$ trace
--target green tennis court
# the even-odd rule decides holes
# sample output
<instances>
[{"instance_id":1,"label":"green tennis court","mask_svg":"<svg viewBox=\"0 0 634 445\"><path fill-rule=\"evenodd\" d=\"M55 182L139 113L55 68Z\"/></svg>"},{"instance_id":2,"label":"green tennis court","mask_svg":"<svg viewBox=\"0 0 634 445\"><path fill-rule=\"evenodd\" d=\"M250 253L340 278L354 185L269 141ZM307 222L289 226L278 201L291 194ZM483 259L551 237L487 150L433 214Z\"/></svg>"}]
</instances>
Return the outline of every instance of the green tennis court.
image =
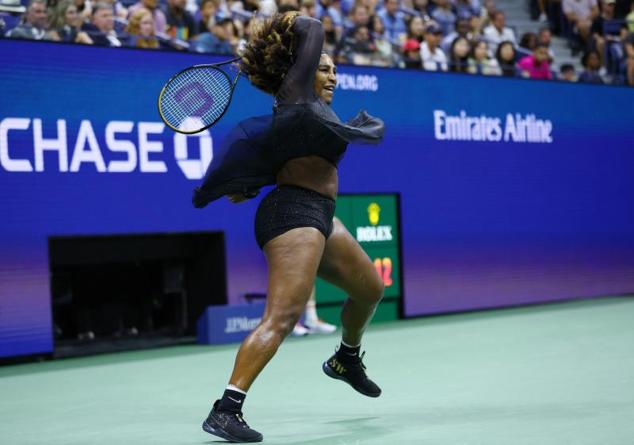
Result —
<instances>
[{"instance_id":1,"label":"green tennis court","mask_svg":"<svg viewBox=\"0 0 634 445\"><path fill-rule=\"evenodd\" d=\"M321 361L330 355L338 340L336 336L289 339L249 392L244 417L271 444L490 444L634 444L634 299L623 297L377 324L370 328L365 344L368 373L385 391L379 399L364 398L342 383L325 377L320 369ZM187 346L15 366L0 367L0 443L8 445L29 444L63 445L112 444L207 444L221 441L199 429L214 399L220 395L229 375L237 345L220 347Z\"/></svg>"}]
</instances>

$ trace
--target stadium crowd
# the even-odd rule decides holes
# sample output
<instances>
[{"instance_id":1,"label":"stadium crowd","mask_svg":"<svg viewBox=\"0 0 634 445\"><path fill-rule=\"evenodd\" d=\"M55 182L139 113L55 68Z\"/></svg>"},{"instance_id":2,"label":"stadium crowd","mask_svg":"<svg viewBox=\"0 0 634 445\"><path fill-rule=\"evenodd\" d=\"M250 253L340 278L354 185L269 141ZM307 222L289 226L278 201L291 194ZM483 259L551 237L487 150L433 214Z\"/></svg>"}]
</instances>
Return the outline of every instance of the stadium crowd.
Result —
<instances>
[{"instance_id":1,"label":"stadium crowd","mask_svg":"<svg viewBox=\"0 0 634 445\"><path fill-rule=\"evenodd\" d=\"M339 63L408 68L499 76L617 84L634 86L634 0L531 0L537 31L517 36L513 28L507 26L505 14L492 0L413 0L31 0L25 6L18 0L0 0L0 37L71 42L90 45L165 49L220 54L236 54L244 44L254 23L277 12L296 11L322 20L325 32L324 50ZM551 47L552 33L567 38L572 56L581 56L583 71L578 73L572 64L559 63Z\"/></svg>"}]
</instances>

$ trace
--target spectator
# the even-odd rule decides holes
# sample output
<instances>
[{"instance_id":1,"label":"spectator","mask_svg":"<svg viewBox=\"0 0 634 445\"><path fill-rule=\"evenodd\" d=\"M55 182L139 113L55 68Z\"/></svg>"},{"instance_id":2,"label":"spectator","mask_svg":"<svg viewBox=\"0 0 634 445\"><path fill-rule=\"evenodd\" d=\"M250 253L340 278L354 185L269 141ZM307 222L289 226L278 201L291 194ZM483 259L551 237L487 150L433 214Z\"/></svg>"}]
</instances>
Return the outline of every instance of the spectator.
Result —
<instances>
[{"instance_id":1,"label":"spectator","mask_svg":"<svg viewBox=\"0 0 634 445\"><path fill-rule=\"evenodd\" d=\"M196 52L220 54L234 54L234 49L231 44L231 37L229 27L225 25L226 21L231 22L231 19L226 18L214 23L214 21L210 21L208 31L200 34L195 37L192 42L192 50Z\"/></svg>"},{"instance_id":2,"label":"spectator","mask_svg":"<svg viewBox=\"0 0 634 445\"><path fill-rule=\"evenodd\" d=\"M358 65L369 65L373 64L376 54L376 48L370 37L368 26L358 26L348 37L344 38L344 42L342 51L340 55L346 62Z\"/></svg>"},{"instance_id":3,"label":"spectator","mask_svg":"<svg viewBox=\"0 0 634 445\"><path fill-rule=\"evenodd\" d=\"M385 0L384 5L386 6L378 14L382 19L386 29L386 34L391 41L398 42L402 41L405 37L406 33L406 27L404 19L404 14L399 10L400 6L400 0Z\"/></svg>"},{"instance_id":4,"label":"spectator","mask_svg":"<svg viewBox=\"0 0 634 445\"><path fill-rule=\"evenodd\" d=\"M469 57L470 47L469 41L463 37L458 37L452 42L449 53L449 70L453 72L458 72L467 73L469 65L468 61Z\"/></svg>"},{"instance_id":5,"label":"spectator","mask_svg":"<svg viewBox=\"0 0 634 445\"><path fill-rule=\"evenodd\" d=\"M439 46L442 34L440 27L436 24L432 22L427 27L425 31L424 40L421 46L420 51L421 63L424 70L431 71L447 71L447 59L445 54Z\"/></svg>"},{"instance_id":6,"label":"spectator","mask_svg":"<svg viewBox=\"0 0 634 445\"><path fill-rule=\"evenodd\" d=\"M154 23L152 13L144 8L135 10L130 16L126 31L130 36L128 43L129 46L139 48L159 48L160 46L159 42L155 34Z\"/></svg>"},{"instance_id":7,"label":"spectator","mask_svg":"<svg viewBox=\"0 0 634 445\"><path fill-rule=\"evenodd\" d=\"M82 19L78 12L73 0L61 0L55 7L49 16L50 30L47 36L48 40L87 44L94 44L91 38L84 32L80 30Z\"/></svg>"},{"instance_id":8,"label":"spectator","mask_svg":"<svg viewBox=\"0 0 634 445\"><path fill-rule=\"evenodd\" d=\"M165 34L167 29L167 20L165 15L163 11L158 7L159 3L159 0L139 0L139 2L133 5L129 9L129 15L132 15L135 11L139 9L144 8L151 11L153 18L154 22L155 30L158 35Z\"/></svg>"},{"instance_id":9,"label":"spectator","mask_svg":"<svg viewBox=\"0 0 634 445\"><path fill-rule=\"evenodd\" d=\"M6 37L11 38L35 40L43 40L46 36L46 30L48 23L46 0L31 0L27 8L21 23L6 34Z\"/></svg>"},{"instance_id":10,"label":"spectator","mask_svg":"<svg viewBox=\"0 0 634 445\"><path fill-rule=\"evenodd\" d=\"M477 15L479 16L473 16L469 19L470 33L474 36L478 36L482 34L482 28L483 24L482 22L481 15Z\"/></svg>"},{"instance_id":11,"label":"spectator","mask_svg":"<svg viewBox=\"0 0 634 445\"><path fill-rule=\"evenodd\" d=\"M236 24L241 22L237 20L227 19L220 20L219 25L225 29L225 33L227 40L231 46L234 54L235 54L239 45L244 33L240 31L241 28Z\"/></svg>"},{"instance_id":12,"label":"spectator","mask_svg":"<svg viewBox=\"0 0 634 445\"><path fill-rule=\"evenodd\" d=\"M406 37L407 41L412 39L417 41L421 44L424 39L424 35L425 27L424 22L422 18L418 16L414 16L409 22L407 28L407 32Z\"/></svg>"},{"instance_id":13,"label":"spectator","mask_svg":"<svg viewBox=\"0 0 634 445\"><path fill-rule=\"evenodd\" d=\"M515 34L513 30L505 26L505 14L501 11L495 11L492 15L491 20L491 24L485 28L483 33L485 38L493 51L497 51L497 46L503 41L511 41L515 46L516 42Z\"/></svg>"},{"instance_id":14,"label":"spectator","mask_svg":"<svg viewBox=\"0 0 634 445\"><path fill-rule=\"evenodd\" d=\"M523 76L533 79L537 79L548 80L552 79L552 74L550 70L549 61L548 49L545 45L538 44L532 54L523 58L519 61L518 66Z\"/></svg>"},{"instance_id":15,"label":"spectator","mask_svg":"<svg viewBox=\"0 0 634 445\"><path fill-rule=\"evenodd\" d=\"M371 18L372 29L371 34L377 51L375 65L387 67L396 65L396 59L398 59L398 55L394 49L394 45L387 38L384 25L382 20L377 14Z\"/></svg>"},{"instance_id":16,"label":"spectator","mask_svg":"<svg viewBox=\"0 0 634 445\"><path fill-rule=\"evenodd\" d=\"M323 26L325 37L323 51L334 59L335 50L341 38L340 30L336 28L333 20L331 16L327 14L325 14L321 17L321 21Z\"/></svg>"},{"instance_id":17,"label":"spectator","mask_svg":"<svg viewBox=\"0 0 634 445\"><path fill-rule=\"evenodd\" d=\"M502 76L507 77L516 77L518 74L516 66L516 55L514 46L512 42L508 41L502 41L498 46L496 52L496 59L500 68Z\"/></svg>"},{"instance_id":18,"label":"spectator","mask_svg":"<svg viewBox=\"0 0 634 445\"><path fill-rule=\"evenodd\" d=\"M210 20L216 21L215 20L218 9L216 5L215 0L201 0L199 10L200 20L198 21L197 28L200 32L205 32L210 24Z\"/></svg>"},{"instance_id":19,"label":"spectator","mask_svg":"<svg viewBox=\"0 0 634 445\"><path fill-rule=\"evenodd\" d=\"M564 14L569 22L573 25L573 31L574 38L572 42L576 53L579 49L579 44L585 48L589 47L590 41L590 33L592 21L597 17L599 13L597 4L597 0L562 0L562 7Z\"/></svg>"},{"instance_id":20,"label":"spectator","mask_svg":"<svg viewBox=\"0 0 634 445\"><path fill-rule=\"evenodd\" d=\"M490 57L487 42L483 40L477 40L472 43L470 55L468 62L468 72L473 74L492 75L500 75L501 73L500 67L496 59Z\"/></svg>"},{"instance_id":21,"label":"spectator","mask_svg":"<svg viewBox=\"0 0 634 445\"><path fill-rule=\"evenodd\" d=\"M405 41L402 49L403 55L403 66L406 68L415 68L420 69L421 67L420 42L414 39L409 39Z\"/></svg>"},{"instance_id":22,"label":"spectator","mask_svg":"<svg viewBox=\"0 0 634 445\"><path fill-rule=\"evenodd\" d=\"M555 56L554 52L551 46L552 40L552 33L549 27L542 27L538 32L537 39L537 43L543 44L548 47L548 50L551 64L555 60Z\"/></svg>"},{"instance_id":23,"label":"spectator","mask_svg":"<svg viewBox=\"0 0 634 445\"><path fill-rule=\"evenodd\" d=\"M560 68L560 71L559 80L570 82L576 82L577 80L576 72L574 66L571 64L562 64Z\"/></svg>"},{"instance_id":24,"label":"spectator","mask_svg":"<svg viewBox=\"0 0 634 445\"><path fill-rule=\"evenodd\" d=\"M472 40L473 34L471 33L470 20L460 19L455 22L455 30L444 37L443 38L440 46L445 52L449 52L450 47L451 45L457 37L464 37L468 40Z\"/></svg>"},{"instance_id":25,"label":"spectator","mask_svg":"<svg viewBox=\"0 0 634 445\"><path fill-rule=\"evenodd\" d=\"M167 33L171 38L186 41L196 36L198 32L195 20L192 14L185 9L186 4L186 0L167 0L167 11L166 15L167 21Z\"/></svg>"},{"instance_id":26,"label":"spectator","mask_svg":"<svg viewBox=\"0 0 634 445\"><path fill-rule=\"evenodd\" d=\"M377 15L371 16L370 25L371 31L375 36L375 38L387 38L385 27L382 19Z\"/></svg>"},{"instance_id":27,"label":"spectator","mask_svg":"<svg viewBox=\"0 0 634 445\"><path fill-rule=\"evenodd\" d=\"M435 0L437 7L433 10L431 14L431 18L437 22L442 30L442 34L445 35L449 34L454 29L456 20L456 16L451 9L451 5L448 0Z\"/></svg>"},{"instance_id":28,"label":"spectator","mask_svg":"<svg viewBox=\"0 0 634 445\"><path fill-rule=\"evenodd\" d=\"M584 70L579 76L578 82L586 83L603 84L604 82L599 73L599 71L601 68L601 60L598 51L589 51L583 55L581 60Z\"/></svg>"},{"instance_id":29,"label":"spectator","mask_svg":"<svg viewBox=\"0 0 634 445\"><path fill-rule=\"evenodd\" d=\"M606 48L606 44L619 41L618 35L610 35L604 33L604 23L614 20L614 15L616 0L602 0L601 5L601 14L596 17L592 22L590 31L591 35L591 47L597 50L601 59L605 61Z\"/></svg>"},{"instance_id":30,"label":"spectator","mask_svg":"<svg viewBox=\"0 0 634 445\"><path fill-rule=\"evenodd\" d=\"M523 34L521 38L519 43L519 47L528 51L531 52L536 48L538 41L537 35L532 32L528 32Z\"/></svg>"},{"instance_id":31,"label":"spectator","mask_svg":"<svg viewBox=\"0 0 634 445\"><path fill-rule=\"evenodd\" d=\"M89 36L93 41L95 45L100 46L118 47L122 46L127 36L117 33L114 29L114 14L112 5L107 3L100 2L92 7L92 19L91 23L85 23L82 28Z\"/></svg>"}]
</instances>

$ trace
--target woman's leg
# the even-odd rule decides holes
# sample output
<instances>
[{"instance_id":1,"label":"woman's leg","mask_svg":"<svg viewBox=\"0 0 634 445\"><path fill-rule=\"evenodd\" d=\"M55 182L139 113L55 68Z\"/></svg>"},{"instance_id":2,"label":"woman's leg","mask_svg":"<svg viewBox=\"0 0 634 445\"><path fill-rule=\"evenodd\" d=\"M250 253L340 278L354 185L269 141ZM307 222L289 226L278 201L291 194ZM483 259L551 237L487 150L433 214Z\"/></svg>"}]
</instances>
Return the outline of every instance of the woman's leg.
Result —
<instances>
[{"instance_id":1,"label":"woman's leg","mask_svg":"<svg viewBox=\"0 0 634 445\"><path fill-rule=\"evenodd\" d=\"M360 350L362 336L382 297L384 288L382 280L368 256L339 220L335 218L333 231L327 241L319 268L319 276L343 289L348 294L348 298L344 304L341 315L342 325L342 344L335 354L323 364L322 368L328 376L346 382L359 392L370 397L380 397L381 389L367 377Z\"/></svg>"},{"instance_id":2,"label":"woman's leg","mask_svg":"<svg viewBox=\"0 0 634 445\"><path fill-rule=\"evenodd\" d=\"M335 217L333 232L327 240L318 272L320 277L341 288L348 294L348 298L344 304L341 315L342 325L342 339L344 343L355 346L360 344L363 333L383 295L384 285L371 260L341 222Z\"/></svg>"},{"instance_id":3,"label":"woman's leg","mask_svg":"<svg viewBox=\"0 0 634 445\"><path fill-rule=\"evenodd\" d=\"M246 392L261 371L273 356L284 339L291 331L300 317L309 298L325 244L324 236L316 228L304 227L294 229L279 236L268 242L263 248L268 264L268 281L267 302L263 318L258 326L243 342L237 355L232 375L229 383Z\"/></svg>"}]
</instances>

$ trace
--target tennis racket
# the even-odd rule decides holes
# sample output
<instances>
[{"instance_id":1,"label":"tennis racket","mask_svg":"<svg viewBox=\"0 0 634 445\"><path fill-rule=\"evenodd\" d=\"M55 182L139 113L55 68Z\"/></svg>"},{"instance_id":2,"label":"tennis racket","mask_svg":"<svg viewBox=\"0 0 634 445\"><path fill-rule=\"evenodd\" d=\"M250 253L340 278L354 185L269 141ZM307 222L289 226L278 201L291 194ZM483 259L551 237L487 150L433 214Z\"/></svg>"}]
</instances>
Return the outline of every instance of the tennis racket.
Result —
<instances>
[{"instance_id":1,"label":"tennis racket","mask_svg":"<svg viewBox=\"0 0 634 445\"><path fill-rule=\"evenodd\" d=\"M194 134L208 129L222 117L228 108L236 85L241 72L234 63L238 61L239 57L219 63L213 64L196 65L185 69L172 76L163 87L158 98L158 109L161 118L168 127L177 132L185 134ZM227 65L237 72L232 82L226 71L219 68Z\"/></svg>"}]
</instances>

